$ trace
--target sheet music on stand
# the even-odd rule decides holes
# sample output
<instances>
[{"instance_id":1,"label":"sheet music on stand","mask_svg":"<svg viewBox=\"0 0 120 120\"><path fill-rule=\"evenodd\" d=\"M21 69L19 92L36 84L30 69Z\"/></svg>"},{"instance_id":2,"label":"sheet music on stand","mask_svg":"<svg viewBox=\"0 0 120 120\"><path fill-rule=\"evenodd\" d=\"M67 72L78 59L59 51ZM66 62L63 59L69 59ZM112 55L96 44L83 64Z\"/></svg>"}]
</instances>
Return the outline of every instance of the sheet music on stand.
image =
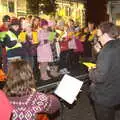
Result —
<instances>
[{"instance_id":1,"label":"sheet music on stand","mask_svg":"<svg viewBox=\"0 0 120 120\"><path fill-rule=\"evenodd\" d=\"M61 98L67 102L67 103L72 104L73 104L73 103L76 99L77 96L81 90L80 90L83 84L83 82L78 79L76 79L76 78L66 74L65 76L64 74L64 76L60 82L58 86L55 90L54 93Z\"/></svg>"}]
</instances>

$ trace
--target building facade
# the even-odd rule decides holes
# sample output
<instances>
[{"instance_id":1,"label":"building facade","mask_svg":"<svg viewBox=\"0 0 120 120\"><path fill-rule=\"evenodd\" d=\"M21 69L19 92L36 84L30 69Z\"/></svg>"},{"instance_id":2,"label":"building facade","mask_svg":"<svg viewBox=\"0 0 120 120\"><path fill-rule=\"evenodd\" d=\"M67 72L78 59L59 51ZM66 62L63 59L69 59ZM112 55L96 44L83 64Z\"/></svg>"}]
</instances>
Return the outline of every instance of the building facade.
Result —
<instances>
[{"instance_id":1,"label":"building facade","mask_svg":"<svg viewBox=\"0 0 120 120\"><path fill-rule=\"evenodd\" d=\"M2 17L2 16L6 14L10 15L11 16L21 16L22 14L22 16L26 14L27 10L27 6L26 8L27 4L26 0L0 0L0 21Z\"/></svg>"},{"instance_id":2,"label":"building facade","mask_svg":"<svg viewBox=\"0 0 120 120\"><path fill-rule=\"evenodd\" d=\"M66 19L67 18L71 18L80 22L81 26L84 26L85 25L86 13L85 15L86 10L85 5L87 0L56 0L57 7L56 14L59 16L61 16ZM10 15L11 16L21 16L26 15L28 10L27 9L27 0L0 0L0 21L2 17L2 16L6 14Z\"/></svg>"},{"instance_id":3,"label":"building facade","mask_svg":"<svg viewBox=\"0 0 120 120\"><path fill-rule=\"evenodd\" d=\"M80 21L81 26L84 26L85 24L86 19L85 21L86 17L85 12L86 11L85 6L85 2L87 1L79 0L56 0L57 8L57 15L60 16L61 16L66 19L67 18L71 18L78 21L79 23Z\"/></svg>"},{"instance_id":4,"label":"building facade","mask_svg":"<svg viewBox=\"0 0 120 120\"><path fill-rule=\"evenodd\" d=\"M118 26L120 26L120 0L109 0L107 6L107 12L109 16L109 21L114 23Z\"/></svg>"}]
</instances>

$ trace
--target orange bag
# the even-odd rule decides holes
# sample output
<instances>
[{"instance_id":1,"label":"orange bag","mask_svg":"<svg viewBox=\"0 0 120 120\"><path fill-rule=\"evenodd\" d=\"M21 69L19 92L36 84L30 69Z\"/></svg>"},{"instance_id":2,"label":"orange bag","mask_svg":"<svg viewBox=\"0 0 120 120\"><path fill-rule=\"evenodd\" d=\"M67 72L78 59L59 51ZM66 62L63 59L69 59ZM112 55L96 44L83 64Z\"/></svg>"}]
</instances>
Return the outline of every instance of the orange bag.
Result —
<instances>
[{"instance_id":1,"label":"orange bag","mask_svg":"<svg viewBox=\"0 0 120 120\"><path fill-rule=\"evenodd\" d=\"M37 114L36 116L36 120L49 120L48 115L46 114Z\"/></svg>"},{"instance_id":2,"label":"orange bag","mask_svg":"<svg viewBox=\"0 0 120 120\"><path fill-rule=\"evenodd\" d=\"M4 82L6 78L7 78L5 74L1 68L0 71L0 79L1 83L3 80Z\"/></svg>"}]
</instances>

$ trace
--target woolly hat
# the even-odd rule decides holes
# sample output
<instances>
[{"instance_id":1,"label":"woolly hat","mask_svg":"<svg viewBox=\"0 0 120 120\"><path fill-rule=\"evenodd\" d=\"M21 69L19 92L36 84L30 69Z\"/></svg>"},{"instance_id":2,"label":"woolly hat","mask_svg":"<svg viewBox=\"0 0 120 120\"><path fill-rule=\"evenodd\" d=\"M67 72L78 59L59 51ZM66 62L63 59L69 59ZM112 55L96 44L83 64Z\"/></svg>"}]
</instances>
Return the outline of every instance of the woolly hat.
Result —
<instances>
[{"instance_id":1,"label":"woolly hat","mask_svg":"<svg viewBox=\"0 0 120 120\"><path fill-rule=\"evenodd\" d=\"M42 19L41 22L40 26L42 27L46 25L48 25L48 21L44 19Z\"/></svg>"}]
</instances>

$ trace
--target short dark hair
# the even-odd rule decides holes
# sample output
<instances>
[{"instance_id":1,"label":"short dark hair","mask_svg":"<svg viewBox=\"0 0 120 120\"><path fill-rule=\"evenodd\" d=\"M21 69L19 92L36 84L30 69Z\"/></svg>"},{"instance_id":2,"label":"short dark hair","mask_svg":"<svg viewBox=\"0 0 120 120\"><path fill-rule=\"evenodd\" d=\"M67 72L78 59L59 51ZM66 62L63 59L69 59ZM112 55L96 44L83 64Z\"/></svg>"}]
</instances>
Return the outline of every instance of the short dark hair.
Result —
<instances>
[{"instance_id":1,"label":"short dark hair","mask_svg":"<svg viewBox=\"0 0 120 120\"><path fill-rule=\"evenodd\" d=\"M17 60L12 62L11 62L8 69L7 81L5 86L4 89L4 90L9 97L14 96L19 96L19 97L21 96L28 95L30 94L32 90L30 89L35 88L35 82L32 69L28 63L26 61L22 60Z\"/></svg>"},{"instance_id":2,"label":"short dark hair","mask_svg":"<svg viewBox=\"0 0 120 120\"><path fill-rule=\"evenodd\" d=\"M32 19L33 16L32 15L28 15L27 18Z\"/></svg>"},{"instance_id":3,"label":"short dark hair","mask_svg":"<svg viewBox=\"0 0 120 120\"><path fill-rule=\"evenodd\" d=\"M119 36L119 31L117 27L117 26L112 23L108 22L104 22L100 24L99 28L102 32L103 34L106 33L112 38L115 38Z\"/></svg>"},{"instance_id":4,"label":"short dark hair","mask_svg":"<svg viewBox=\"0 0 120 120\"><path fill-rule=\"evenodd\" d=\"M2 19L3 22L7 22L11 20L9 19L11 19L9 15L4 15Z\"/></svg>"}]
</instances>

